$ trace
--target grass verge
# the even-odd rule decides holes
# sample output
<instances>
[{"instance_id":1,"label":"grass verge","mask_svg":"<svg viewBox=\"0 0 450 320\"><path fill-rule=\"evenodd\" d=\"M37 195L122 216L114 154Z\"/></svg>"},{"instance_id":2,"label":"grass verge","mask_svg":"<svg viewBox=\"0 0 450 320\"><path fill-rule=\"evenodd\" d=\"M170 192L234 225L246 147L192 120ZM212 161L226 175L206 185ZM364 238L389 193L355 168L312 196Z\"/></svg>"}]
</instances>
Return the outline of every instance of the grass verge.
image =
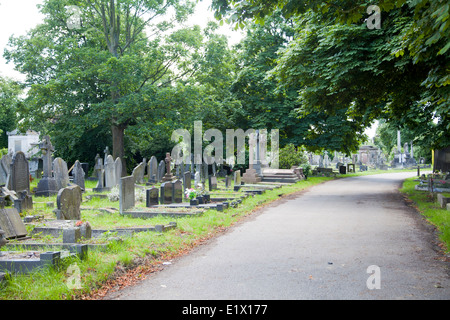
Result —
<instances>
[{"instance_id":1,"label":"grass verge","mask_svg":"<svg viewBox=\"0 0 450 320\"><path fill-rule=\"evenodd\" d=\"M439 238L442 242L442 248L446 254L450 253L450 212L445 209L440 207L436 200L436 197L425 191L419 191L415 190L415 186L420 182L414 181L418 178L415 177L409 178L404 181L403 187L399 190L409 198L414 204L416 208L426 220L437 228L439 234Z\"/></svg>"}]
</instances>

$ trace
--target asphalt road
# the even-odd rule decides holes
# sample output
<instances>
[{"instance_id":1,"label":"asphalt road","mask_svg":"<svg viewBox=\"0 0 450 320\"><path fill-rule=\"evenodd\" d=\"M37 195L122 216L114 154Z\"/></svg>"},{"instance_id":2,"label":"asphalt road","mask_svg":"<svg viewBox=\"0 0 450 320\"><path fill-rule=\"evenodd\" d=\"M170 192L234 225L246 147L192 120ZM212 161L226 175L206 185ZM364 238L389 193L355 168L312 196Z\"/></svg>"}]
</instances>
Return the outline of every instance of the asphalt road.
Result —
<instances>
[{"instance_id":1,"label":"asphalt road","mask_svg":"<svg viewBox=\"0 0 450 320\"><path fill-rule=\"evenodd\" d=\"M435 237L419 215L411 208L406 205L401 195L397 190L404 178L414 176L414 173L394 173L334 180L313 187L302 194L292 198L281 200L235 226L222 235L199 247L189 254L173 261L161 271L151 275L137 285L107 295L105 299L164 300L251 300L256 299L283 300L336 299L340 300L393 299L450 299L450 282L448 270L433 246Z\"/></svg>"}]
</instances>

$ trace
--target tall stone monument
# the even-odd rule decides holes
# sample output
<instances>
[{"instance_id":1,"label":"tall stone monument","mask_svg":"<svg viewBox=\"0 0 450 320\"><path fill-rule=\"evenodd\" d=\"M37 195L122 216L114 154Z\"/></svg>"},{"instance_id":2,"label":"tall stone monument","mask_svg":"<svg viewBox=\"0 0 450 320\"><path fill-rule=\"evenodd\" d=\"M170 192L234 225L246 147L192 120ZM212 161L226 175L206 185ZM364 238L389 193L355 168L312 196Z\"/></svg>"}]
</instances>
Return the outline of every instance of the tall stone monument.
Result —
<instances>
[{"instance_id":1,"label":"tall stone monument","mask_svg":"<svg viewBox=\"0 0 450 320\"><path fill-rule=\"evenodd\" d=\"M35 192L35 196L44 196L46 197L57 194L58 192L56 181L52 176L52 155L55 150L50 140L50 136L45 136L43 142L39 143L39 147L42 151L43 165L43 176L41 180L40 180L38 184Z\"/></svg>"}]
</instances>

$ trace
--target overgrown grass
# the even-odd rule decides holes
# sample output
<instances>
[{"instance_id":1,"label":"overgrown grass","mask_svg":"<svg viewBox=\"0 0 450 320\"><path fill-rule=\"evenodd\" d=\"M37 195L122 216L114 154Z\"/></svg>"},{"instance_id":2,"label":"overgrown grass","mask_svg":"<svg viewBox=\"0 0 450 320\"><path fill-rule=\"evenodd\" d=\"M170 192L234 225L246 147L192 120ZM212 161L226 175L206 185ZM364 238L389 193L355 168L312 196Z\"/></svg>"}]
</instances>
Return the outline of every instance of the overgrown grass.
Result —
<instances>
[{"instance_id":1,"label":"overgrown grass","mask_svg":"<svg viewBox=\"0 0 450 320\"><path fill-rule=\"evenodd\" d=\"M432 195L428 192L415 190L414 188L419 182L414 180L418 178L409 178L404 181L403 186L400 191L406 195L409 199L413 201L419 212L432 224L439 230L439 237L445 246L444 250L448 253L450 252L450 212L443 208L440 207L436 199L436 195Z\"/></svg>"},{"instance_id":2,"label":"overgrown grass","mask_svg":"<svg viewBox=\"0 0 450 320\"><path fill-rule=\"evenodd\" d=\"M272 190L267 190L264 194L246 198L238 207L226 209L222 212L214 210L206 210L203 215L195 217L174 218L158 216L150 219L137 219L120 215L118 211L113 213L102 213L99 208L109 207L118 208L118 202L111 202L107 199L94 198L82 204L91 209L82 211L82 219L90 222L93 228L109 228L146 225L167 224L172 221L177 221L177 228L159 234L155 232L141 232L129 237L125 237L120 241L113 241L103 250L96 250L90 249L86 260L76 259L62 265L55 269L46 269L27 275L13 275L0 289L0 299L7 300L50 300L79 299L84 295L88 295L105 284L107 280L112 278L117 268L136 267L137 262L145 258L152 263L157 263L165 257L173 256L189 250L202 240L208 238L229 227L255 210L278 199L282 196L291 194L305 189L312 186L334 178L326 177L311 177L306 180L300 181L295 184ZM56 202L56 196L34 199L34 207L32 211L25 214L41 214L48 218L54 218L53 208L47 208L46 202ZM75 264L80 272L81 289L70 289L67 282L71 275L68 271L68 267ZM95 187L95 182L87 181L87 188ZM85 198L94 192L88 191L82 196Z\"/></svg>"}]
</instances>

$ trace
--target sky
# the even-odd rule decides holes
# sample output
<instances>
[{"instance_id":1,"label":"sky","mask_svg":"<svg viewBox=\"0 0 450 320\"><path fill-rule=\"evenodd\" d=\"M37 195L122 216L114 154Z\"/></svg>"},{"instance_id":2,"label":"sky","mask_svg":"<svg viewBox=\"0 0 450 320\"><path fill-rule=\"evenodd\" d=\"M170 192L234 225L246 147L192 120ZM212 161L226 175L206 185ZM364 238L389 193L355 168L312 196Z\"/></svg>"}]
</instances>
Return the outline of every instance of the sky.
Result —
<instances>
[{"instance_id":1,"label":"sky","mask_svg":"<svg viewBox=\"0 0 450 320\"><path fill-rule=\"evenodd\" d=\"M3 51L7 44L9 37L14 34L15 36L24 35L42 21L43 17L39 12L36 5L42 3L42 0L0 0L0 76L12 78L18 80L23 80L24 76L15 70L12 63L7 64L3 56ZM186 24L191 25L198 24L203 28L209 20L216 21L213 15L213 12L209 10L210 0L199 1L196 7L196 11ZM236 44L242 37L241 32L232 30L226 23L219 30L219 32L228 36L230 44ZM366 134L370 137L374 136L376 125L366 130Z\"/></svg>"}]
</instances>

